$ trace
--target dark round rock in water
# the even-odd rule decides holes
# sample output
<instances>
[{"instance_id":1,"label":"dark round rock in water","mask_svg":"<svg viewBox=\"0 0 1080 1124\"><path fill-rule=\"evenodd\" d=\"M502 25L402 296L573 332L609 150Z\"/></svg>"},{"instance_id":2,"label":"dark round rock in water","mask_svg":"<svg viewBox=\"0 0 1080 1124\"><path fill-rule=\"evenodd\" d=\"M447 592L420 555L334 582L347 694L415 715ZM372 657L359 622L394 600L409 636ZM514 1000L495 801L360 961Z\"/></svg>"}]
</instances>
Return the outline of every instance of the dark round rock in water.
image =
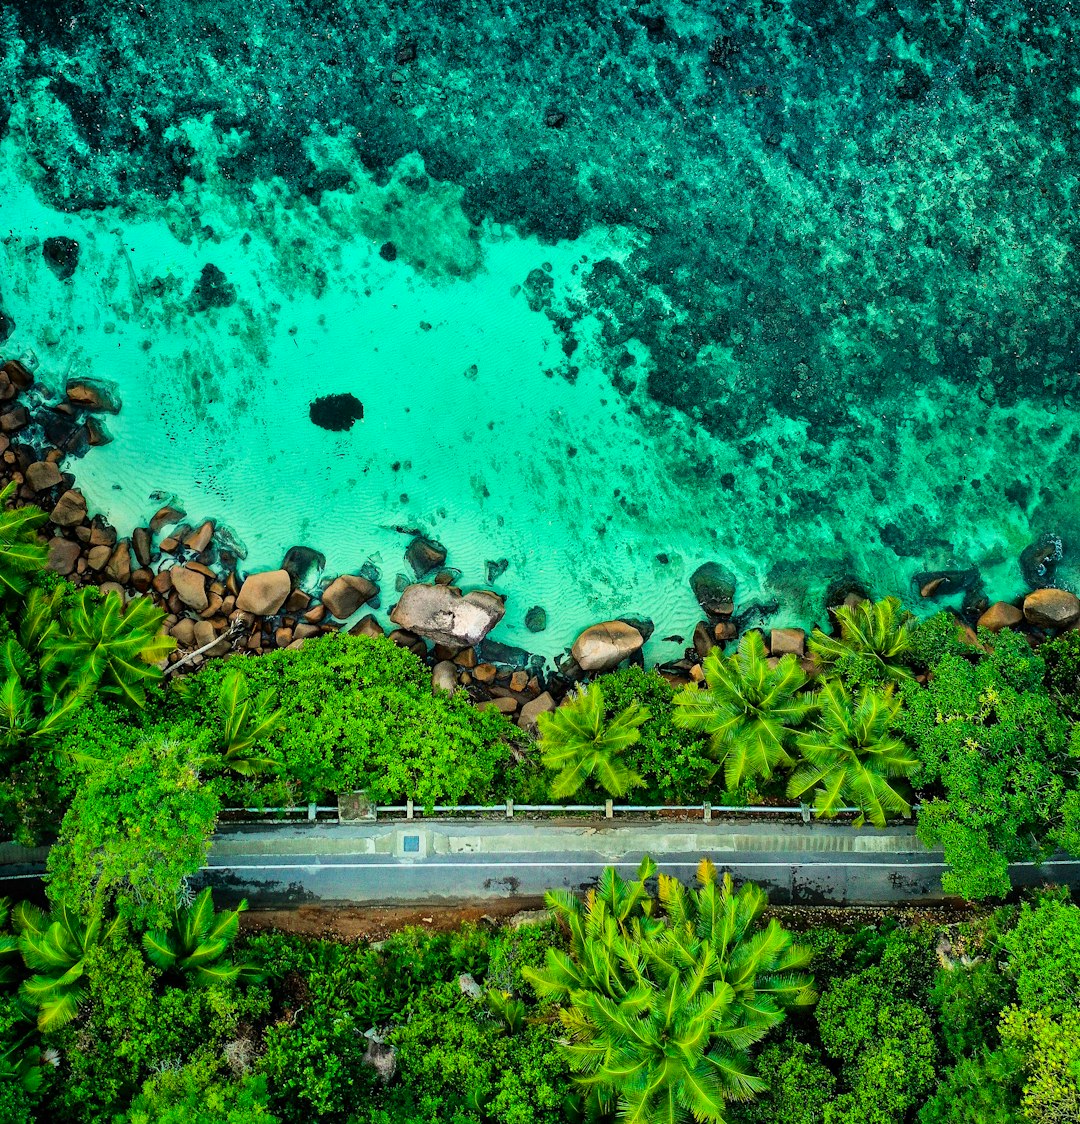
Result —
<instances>
[{"instance_id":1,"label":"dark round rock in water","mask_svg":"<svg viewBox=\"0 0 1080 1124\"><path fill-rule=\"evenodd\" d=\"M379 254L385 261L392 262L396 260L397 256L397 248L393 242L389 241L380 246Z\"/></svg>"},{"instance_id":2,"label":"dark round rock in water","mask_svg":"<svg viewBox=\"0 0 1080 1124\"><path fill-rule=\"evenodd\" d=\"M79 243L70 237L62 236L54 236L45 239L42 249L43 256L50 267L59 279L65 280L71 277L74 272L79 260Z\"/></svg>"},{"instance_id":3,"label":"dark round rock in water","mask_svg":"<svg viewBox=\"0 0 1080 1124\"><path fill-rule=\"evenodd\" d=\"M312 422L322 428L332 431L345 431L351 429L355 421L364 418L363 403L350 393L322 396L312 401L309 408L309 415Z\"/></svg>"},{"instance_id":4,"label":"dark round rock in water","mask_svg":"<svg viewBox=\"0 0 1080 1124\"><path fill-rule=\"evenodd\" d=\"M525 618L525 624L527 629L534 633L542 632L547 628L547 615L545 609L539 606L534 606L527 611Z\"/></svg>"},{"instance_id":5,"label":"dark round rock in water","mask_svg":"<svg viewBox=\"0 0 1080 1124\"><path fill-rule=\"evenodd\" d=\"M0 343L5 342L11 336L14 331L16 326L13 318L0 310Z\"/></svg>"}]
</instances>

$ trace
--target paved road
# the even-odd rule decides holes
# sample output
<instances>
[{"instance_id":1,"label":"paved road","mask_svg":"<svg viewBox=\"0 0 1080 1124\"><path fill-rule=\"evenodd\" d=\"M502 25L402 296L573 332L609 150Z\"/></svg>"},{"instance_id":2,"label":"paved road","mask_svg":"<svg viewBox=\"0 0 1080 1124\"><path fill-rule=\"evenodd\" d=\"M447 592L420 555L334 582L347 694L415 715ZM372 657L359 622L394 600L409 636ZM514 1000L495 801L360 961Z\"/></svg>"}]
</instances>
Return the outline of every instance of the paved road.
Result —
<instances>
[{"instance_id":1,"label":"paved road","mask_svg":"<svg viewBox=\"0 0 1080 1124\"><path fill-rule=\"evenodd\" d=\"M691 881L699 859L707 854L721 871L762 884L776 904L839 904L942 901L941 876L946 867L940 854L923 848L909 829L864 833L841 827L731 829L675 831L670 827L556 828L544 825L459 825L380 825L356 836L354 828L339 828L311 846L284 850L286 839L270 854L264 853L265 835L231 835L226 846L215 846L203 879L231 896L244 894L254 907L291 904L432 903L502 897L538 897L548 888L586 889L608 864L630 876L647 850L663 872ZM1057 858L1039 867L1020 863L1011 869L1015 885L1061 880L1080 887L1080 862ZM410 835L418 850L410 855L404 848Z\"/></svg>"},{"instance_id":2,"label":"paved road","mask_svg":"<svg viewBox=\"0 0 1080 1124\"><path fill-rule=\"evenodd\" d=\"M508 897L537 898L548 888L585 889L611 864L629 876L647 851L666 872L690 881L700 858L707 854L721 871L762 884L776 904L843 904L942 901L941 875L946 868L940 853L922 847L910 826L902 825L879 831L837 825L566 823L516 821L458 822L425 821L369 824L240 827L217 836L200 879L220 890L222 902L244 896L257 908L307 904L438 903ZM1016 886L1056 880L1080 888L1080 861L1058 858L1041 865L1018 864L1010 869ZM0 849L5 894L19 894L17 878L36 875L43 867L44 851L30 852L7 846Z\"/></svg>"}]
</instances>

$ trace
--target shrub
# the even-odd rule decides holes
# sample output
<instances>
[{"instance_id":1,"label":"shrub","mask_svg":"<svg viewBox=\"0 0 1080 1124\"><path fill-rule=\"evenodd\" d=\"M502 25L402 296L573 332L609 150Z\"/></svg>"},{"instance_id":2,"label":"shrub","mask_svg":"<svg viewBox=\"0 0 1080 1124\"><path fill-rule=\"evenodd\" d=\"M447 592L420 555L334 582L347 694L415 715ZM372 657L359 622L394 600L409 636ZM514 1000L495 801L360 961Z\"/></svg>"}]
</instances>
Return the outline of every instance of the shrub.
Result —
<instances>
[{"instance_id":1,"label":"shrub","mask_svg":"<svg viewBox=\"0 0 1080 1124\"><path fill-rule=\"evenodd\" d=\"M602 687L608 719L637 702L648 714L648 719L640 726L640 739L627 750L625 757L628 766L642 777L644 784L640 797L643 802L687 803L703 799L717 771L717 764L710 758L707 738L693 731L678 726L675 721L674 690L657 671L631 667L605 675L596 682Z\"/></svg>"}]
</instances>

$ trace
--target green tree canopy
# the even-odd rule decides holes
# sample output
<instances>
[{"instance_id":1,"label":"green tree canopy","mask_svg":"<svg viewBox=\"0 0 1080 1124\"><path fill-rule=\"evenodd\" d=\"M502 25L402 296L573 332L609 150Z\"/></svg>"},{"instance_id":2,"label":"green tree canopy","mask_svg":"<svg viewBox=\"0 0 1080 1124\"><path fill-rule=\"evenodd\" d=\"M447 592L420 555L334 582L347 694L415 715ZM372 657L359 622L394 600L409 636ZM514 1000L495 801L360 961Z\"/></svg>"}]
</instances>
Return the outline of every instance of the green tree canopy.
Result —
<instances>
[{"instance_id":1,"label":"green tree canopy","mask_svg":"<svg viewBox=\"0 0 1080 1124\"><path fill-rule=\"evenodd\" d=\"M10 600L26 594L32 575L44 567L48 551L36 532L47 520L46 512L35 506L8 506L15 493L16 485L11 481L0 492L0 600Z\"/></svg>"},{"instance_id":2,"label":"green tree canopy","mask_svg":"<svg viewBox=\"0 0 1080 1124\"><path fill-rule=\"evenodd\" d=\"M642 779L623 762L624 755L640 738L639 728L650 716L636 701L611 719L605 717L605 700L600 686L595 683L582 688L573 699L552 712L538 716L538 727L544 766L557 772L551 783L551 794L557 798L573 796L590 777L595 778L608 794L621 797Z\"/></svg>"},{"instance_id":3,"label":"green tree canopy","mask_svg":"<svg viewBox=\"0 0 1080 1124\"><path fill-rule=\"evenodd\" d=\"M235 964L223 958L239 933L239 916L248 906L243 900L235 910L216 912L213 905L211 889L206 886L191 903L175 907L171 925L166 929L151 929L142 935L142 944L149 960L162 971L174 971L194 984L202 986L233 983L242 979L256 978L258 973L253 964L245 963Z\"/></svg>"},{"instance_id":4,"label":"green tree canopy","mask_svg":"<svg viewBox=\"0 0 1080 1124\"><path fill-rule=\"evenodd\" d=\"M167 922L172 916L183 881L205 862L220 802L215 790L201 780L197 768L198 754L189 746L164 738L141 740L130 750L92 766L63 818L57 845L48 853L49 891L55 901L83 916L100 916L106 907L113 905L125 916L150 923Z\"/></svg>"},{"instance_id":5,"label":"green tree canopy","mask_svg":"<svg viewBox=\"0 0 1080 1124\"><path fill-rule=\"evenodd\" d=\"M161 671L156 665L175 648L176 640L160 631L165 614L147 597L135 597L125 606L119 594L112 590L103 597L97 590L87 587L75 594L64 613L60 627L48 638L42 663L52 675L57 668L63 670L69 689L79 691L93 687L104 694L117 696L136 706L144 706L146 684L161 679Z\"/></svg>"},{"instance_id":6,"label":"green tree canopy","mask_svg":"<svg viewBox=\"0 0 1080 1124\"><path fill-rule=\"evenodd\" d=\"M724 766L726 788L735 791L744 780L771 777L778 768L794 764L789 751L797 728L805 721L815 705L812 697L798 694L808 678L793 655L784 655L776 666L771 668L762 635L754 630L743 635L736 654L724 658L716 648L704 660L705 686L688 686L675 695L675 724L709 735L714 758Z\"/></svg>"},{"instance_id":7,"label":"green tree canopy","mask_svg":"<svg viewBox=\"0 0 1080 1124\"><path fill-rule=\"evenodd\" d=\"M828 679L816 695L820 712L812 728L798 737L796 743L802 761L788 781L787 795L799 799L812 790L815 815L829 817L846 804L859 808L855 827L868 820L877 827L884 827L889 815L910 815L911 808L906 793L895 785L895 779L909 776L918 766L917 759L903 741L891 734L901 705L890 689L861 688L854 697L839 679Z\"/></svg>"},{"instance_id":8,"label":"green tree canopy","mask_svg":"<svg viewBox=\"0 0 1080 1124\"><path fill-rule=\"evenodd\" d=\"M747 883L736 892L729 874L718 882L716 870L707 859L698 866L698 889L686 889L674 878L660 876L658 900L647 893L645 882L657 869L646 857L635 880L626 882L610 867L584 901L564 891L550 892L546 901L569 931L570 952L549 948L544 969L525 969L524 974L541 996L560 1002L559 1018L567 1037L562 1049L577 1081L598 1109L617 1109L621 1119L639 1124L682 1121L689 1115L700 1121L724 1121L728 1101L748 1099L764 1086L752 1073L748 1051L782 1020L785 1007L813 1002L812 980L802 972L810 957L774 919L762 928L756 923L767 902L763 891Z\"/></svg>"},{"instance_id":9,"label":"green tree canopy","mask_svg":"<svg viewBox=\"0 0 1080 1124\"><path fill-rule=\"evenodd\" d=\"M1044 663L1021 636L1004 631L992 639L986 652L965 655L947 651L932 667L927 687L907 686L897 726L921 762L912 780L921 788L941 792L922 801L918 821L919 835L930 846L943 846L950 869L943 878L946 891L971 899L1008 893L1008 862L1042 858L1071 839L1064 810L1070 807L1068 794L1077 789L1068 718L1059 711L1044 687Z\"/></svg>"},{"instance_id":10,"label":"green tree canopy","mask_svg":"<svg viewBox=\"0 0 1080 1124\"><path fill-rule=\"evenodd\" d=\"M912 650L912 635L915 619L894 596L875 602L864 600L852 606L840 606L834 610L840 634L831 636L816 628L810 637L807 646L823 668L834 671L852 684L859 683L908 682L912 677L906 662Z\"/></svg>"}]
</instances>

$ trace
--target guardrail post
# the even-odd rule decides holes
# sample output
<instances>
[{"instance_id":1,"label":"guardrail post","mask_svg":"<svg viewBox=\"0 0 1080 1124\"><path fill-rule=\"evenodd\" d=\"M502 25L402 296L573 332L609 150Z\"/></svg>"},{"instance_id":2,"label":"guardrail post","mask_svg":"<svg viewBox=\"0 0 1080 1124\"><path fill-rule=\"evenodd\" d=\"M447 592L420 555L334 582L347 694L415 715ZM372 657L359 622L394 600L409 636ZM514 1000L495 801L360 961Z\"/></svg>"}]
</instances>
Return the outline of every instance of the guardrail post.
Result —
<instances>
[{"instance_id":1,"label":"guardrail post","mask_svg":"<svg viewBox=\"0 0 1080 1124\"><path fill-rule=\"evenodd\" d=\"M707 824L711 823L712 817L712 811L711 802L705 801L702 806L703 810L703 822Z\"/></svg>"},{"instance_id":2,"label":"guardrail post","mask_svg":"<svg viewBox=\"0 0 1080 1124\"><path fill-rule=\"evenodd\" d=\"M508 798L505 803L505 819L513 819L514 815L514 801Z\"/></svg>"},{"instance_id":3,"label":"guardrail post","mask_svg":"<svg viewBox=\"0 0 1080 1124\"><path fill-rule=\"evenodd\" d=\"M315 822L317 817L317 803L309 803L307 807L307 818L309 822Z\"/></svg>"},{"instance_id":4,"label":"guardrail post","mask_svg":"<svg viewBox=\"0 0 1080 1124\"><path fill-rule=\"evenodd\" d=\"M811 823L810 806L804 802L800 802L800 812L803 823L807 824Z\"/></svg>"},{"instance_id":5,"label":"guardrail post","mask_svg":"<svg viewBox=\"0 0 1080 1124\"><path fill-rule=\"evenodd\" d=\"M605 818L609 819L613 819L613 803L612 799L607 799L605 803Z\"/></svg>"},{"instance_id":6,"label":"guardrail post","mask_svg":"<svg viewBox=\"0 0 1080 1124\"><path fill-rule=\"evenodd\" d=\"M414 804L412 798L407 798L406 809L406 816L407 820L412 820L414 817Z\"/></svg>"}]
</instances>

